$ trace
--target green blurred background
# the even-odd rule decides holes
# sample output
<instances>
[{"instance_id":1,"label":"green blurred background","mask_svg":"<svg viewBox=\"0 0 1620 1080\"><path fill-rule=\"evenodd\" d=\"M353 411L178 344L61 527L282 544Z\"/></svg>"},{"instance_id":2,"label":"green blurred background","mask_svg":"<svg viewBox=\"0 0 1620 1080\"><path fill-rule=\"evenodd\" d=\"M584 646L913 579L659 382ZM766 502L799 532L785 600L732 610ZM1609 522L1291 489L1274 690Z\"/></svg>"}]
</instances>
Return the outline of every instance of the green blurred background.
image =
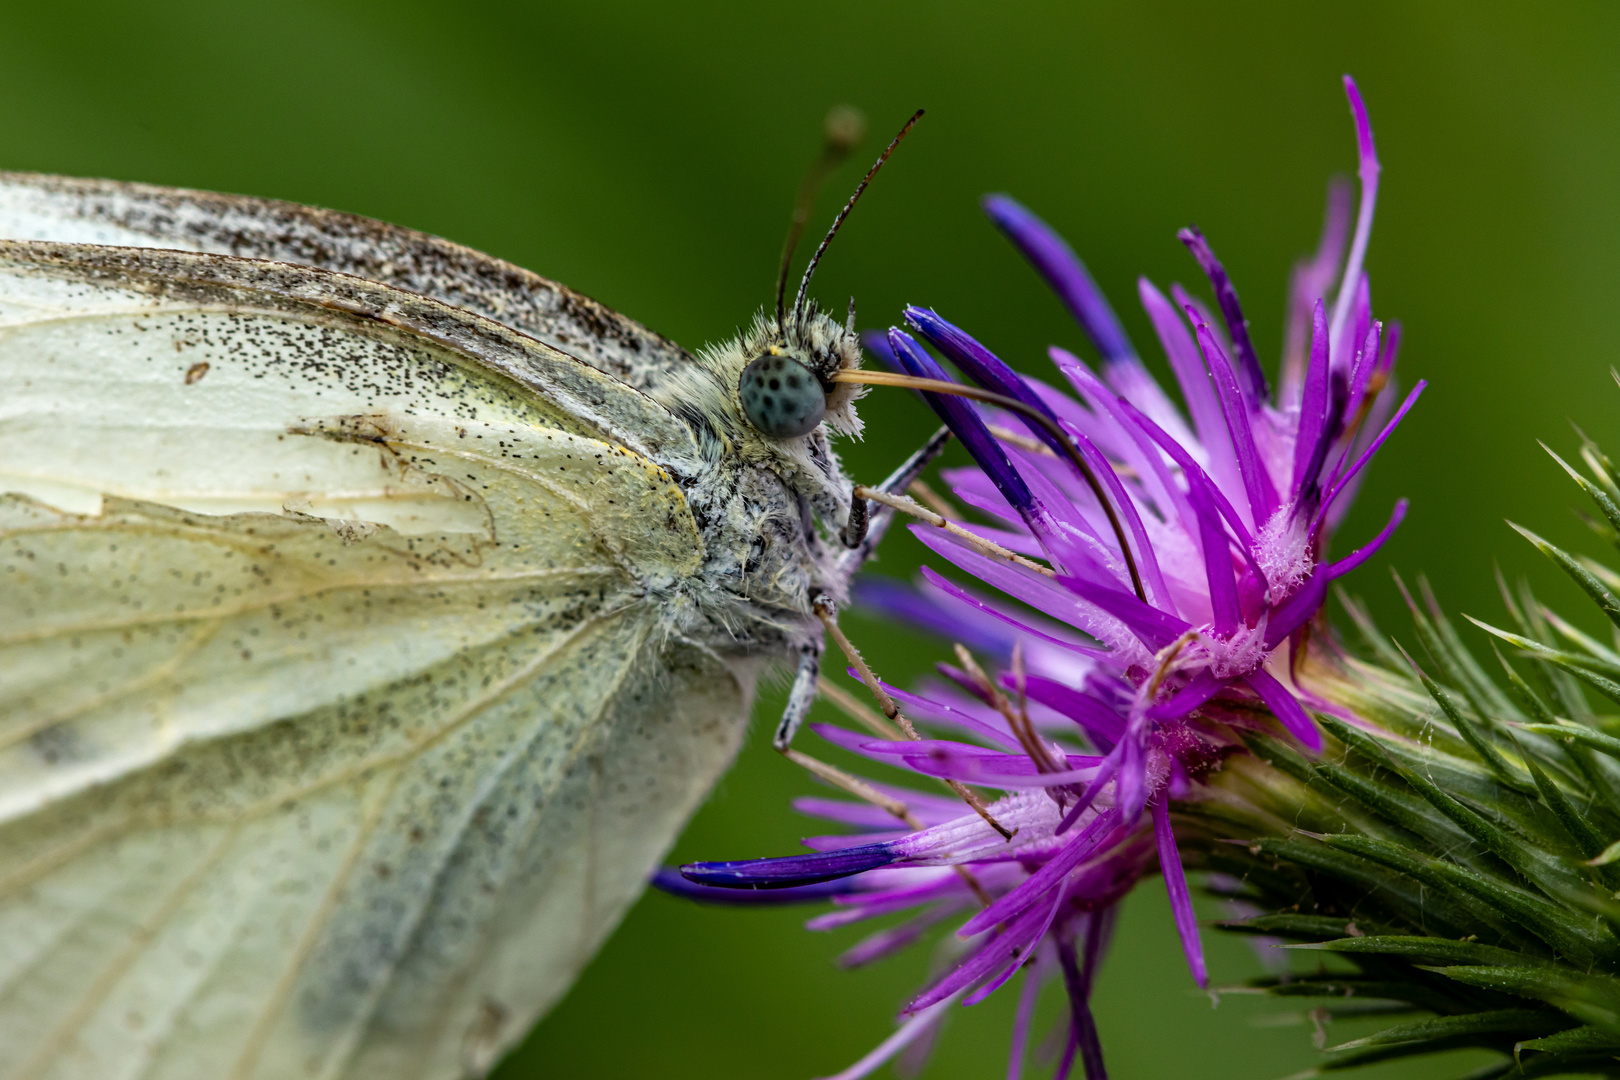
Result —
<instances>
[{"instance_id":1,"label":"green blurred background","mask_svg":"<svg viewBox=\"0 0 1620 1080\"><path fill-rule=\"evenodd\" d=\"M873 121L860 161L917 105L930 113L855 214L817 280L823 301L859 298L863 325L887 325L906 301L933 305L1024 369L1041 371L1047 343L1081 344L1062 311L977 212L981 193L1008 190L1060 228L1081 252L1147 356L1157 355L1133 294L1136 274L1196 284L1196 268L1172 235L1181 224L1200 224L1234 276L1264 354L1276 363L1288 266L1315 242L1327 176L1354 168L1353 138L1338 75L1354 72L1372 110L1385 184L1370 256L1376 311L1406 323L1402 372L1433 387L1376 465L1340 547L1374 532L1399 494L1414 500L1406 527L1354 584L1386 624L1400 625L1386 565L1427 572L1452 609L1495 615L1491 562L1535 575L1555 601L1573 596L1501 523L1506 516L1590 551L1569 487L1534 442L1574 448L1569 421L1620 448L1620 392L1610 379L1620 284L1620 10L1611 5L1058 3L567 4L463 3L91 4L5 5L0 63L0 166L269 195L368 214L458 239L570 284L691 346L726 336L766 299L790 202L829 105L854 103ZM861 972L839 972L831 960L855 934L807 935L802 912L713 910L649 895L570 995L502 1069L501 1080L538 1076L809 1077L842 1069L889 1033L895 1009L927 973L924 951ZM1215 1012L1183 968L1156 881L1129 902L1096 1005L1115 1078L1275 1078L1313 1064L1308 1027L1262 1024L1272 1007L1228 995ZM809 827L786 808L808 785L759 735L676 848L676 858L786 854ZM955 1015L928 1078L1001 1076L1011 994ZM869 437L844 451L856 475L875 479L934 425L917 401L891 392L864 405ZM851 628L884 675L901 683L923 671L940 647L852 617ZM1244 945L1211 942L1215 982L1233 982L1256 970ZM881 571L905 577L917 563L916 544L900 534L885 549ZM811 224L816 232L860 171L852 162L834 182ZM1365 1074L1416 1077L1465 1071L1459 1060Z\"/></svg>"}]
</instances>

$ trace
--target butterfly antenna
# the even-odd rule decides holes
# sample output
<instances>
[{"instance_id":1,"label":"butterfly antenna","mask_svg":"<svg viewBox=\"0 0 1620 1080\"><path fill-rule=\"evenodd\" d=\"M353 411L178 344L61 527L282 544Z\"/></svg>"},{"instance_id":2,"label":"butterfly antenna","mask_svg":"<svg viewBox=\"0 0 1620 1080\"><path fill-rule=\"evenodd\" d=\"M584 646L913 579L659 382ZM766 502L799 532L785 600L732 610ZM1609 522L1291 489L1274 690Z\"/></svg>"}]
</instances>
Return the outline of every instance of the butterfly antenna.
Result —
<instances>
[{"instance_id":1,"label":"butterfly antenna","mask_svg":"<svg viewBox=\"0 0 1620 1080\"><path fill-rule=\"evenodd\" d=\"M793 305L793 312L796 323L801 316L810 282L821 258L853 208L873 178L899 144L923 115L925 110L919 108L908 120L866 174L840 212L808 263Z\"/></svg>"},{"instance_id":2,"label":"butterfly antenna","mask_svg":"<svg viewBox=\"0 0 1620 1080\"><path fill-rule=\"evenodd\" d=\"M864 114L851 106L837 106L829 112L824 122L824 141L821 153L808 170L799 188L788 232L782 248L775 293L775 314L779 333L784 330L784 299L792 257L801 238L817 193L827 176L844 161L864 137L866 124Z\"/></svg>"}]
</instances>

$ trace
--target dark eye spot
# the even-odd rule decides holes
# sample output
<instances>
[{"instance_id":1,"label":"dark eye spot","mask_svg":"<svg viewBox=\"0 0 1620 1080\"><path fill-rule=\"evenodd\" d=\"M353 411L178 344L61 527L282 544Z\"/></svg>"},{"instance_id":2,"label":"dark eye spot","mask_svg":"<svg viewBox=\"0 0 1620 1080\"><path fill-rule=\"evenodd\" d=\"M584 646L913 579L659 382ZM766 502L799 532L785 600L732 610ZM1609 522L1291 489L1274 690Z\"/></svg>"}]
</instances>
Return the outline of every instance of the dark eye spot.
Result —
<instances>
[{"instance_id":1,"label":"dark eye spot","mask_svg":"<svg viewBox=\"0 0 1620 1080\"><path fill-rule=\"evenodd\" d=\"M763 434L777 438L791 438L807 434L819 424L825 413L826 405L825 394L807 367L787 357L766 354L752 361L742 372L738 386L739 402L748 421Z\"/></svg>"}]
</instances>

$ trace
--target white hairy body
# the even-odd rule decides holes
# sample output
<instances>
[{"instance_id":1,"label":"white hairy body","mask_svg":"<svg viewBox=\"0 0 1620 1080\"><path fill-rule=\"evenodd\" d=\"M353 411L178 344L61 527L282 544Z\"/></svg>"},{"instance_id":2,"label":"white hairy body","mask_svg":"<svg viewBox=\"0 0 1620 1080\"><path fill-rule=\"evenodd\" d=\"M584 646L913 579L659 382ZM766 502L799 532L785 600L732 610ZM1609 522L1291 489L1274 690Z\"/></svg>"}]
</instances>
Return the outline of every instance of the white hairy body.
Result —
<instances>
[{"instance_id":1,"label":"white hairy body","mask_svg":"<svg viewBox=\"0 0 1620 1080\"><path fill-rule=\"evenodd\" d=\"M844 585L831 533L848 521L850 494L822 428L799 440L768 440L748 427L735 402L736 375L751 357L743 340L698 356L535 274L449 243L347 215L255 199L0 173L0 264L0 1079L261 1080L313 1077L441 1078L480 1075L562 994L641 889L646 876L739 746L758 674L812 635L811 592ZM813 314L801 330L848 365L860 357L849 329ZM828 423L854 429L848 400L837 400Z\"/></svg>"}]
</instances>

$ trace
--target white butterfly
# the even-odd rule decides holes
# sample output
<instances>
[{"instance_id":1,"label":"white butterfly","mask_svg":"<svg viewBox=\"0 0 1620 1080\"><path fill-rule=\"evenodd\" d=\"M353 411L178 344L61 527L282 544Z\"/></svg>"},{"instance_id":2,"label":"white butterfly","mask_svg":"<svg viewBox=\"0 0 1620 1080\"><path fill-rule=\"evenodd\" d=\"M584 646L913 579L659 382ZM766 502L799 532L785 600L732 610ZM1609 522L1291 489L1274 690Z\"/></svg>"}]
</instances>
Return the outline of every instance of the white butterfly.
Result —
<instances>
[{"instance_id":1,"label":"white butterfly","mask_svg":"<svg viewBox=\"0 0 1620 1080\"><path fill-rule=\"evenodd\" d=\"M737 381L756 357L805 365L819 382L861 360L856 334L800 298L786 318L761 318L738 341L694 355L597 303L517 267L438 239L348 215L277 202L108 182L0 174L0 274L0 1078L431 1078L481 1074L562 993L640 891L646 875L738 748L760 671L800 652L799 692L782 741L803 713L821 642L812 596L840 597L879 529L860 544L864 514L828 443L827 429L857 432L850 385L836 385L805 435L798 401L773 401L761 366L748 405L769 436L743 415Z\"/></svg>"}]
</instances>

